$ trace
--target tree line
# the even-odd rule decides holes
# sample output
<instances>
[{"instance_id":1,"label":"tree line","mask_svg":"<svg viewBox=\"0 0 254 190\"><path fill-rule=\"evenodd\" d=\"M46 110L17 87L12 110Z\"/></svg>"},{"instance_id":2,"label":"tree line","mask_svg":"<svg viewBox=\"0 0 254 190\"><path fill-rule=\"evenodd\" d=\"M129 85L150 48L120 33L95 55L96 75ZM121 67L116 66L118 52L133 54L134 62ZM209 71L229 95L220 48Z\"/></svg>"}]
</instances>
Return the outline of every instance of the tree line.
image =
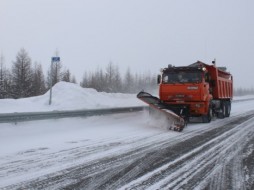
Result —
<instances>
[{"instance_id":1,"label":"tree line","mask_svg":"<svg viewBox=\"0 0 254 190\"><path fill-rule=\"evenodd\" d=\"M245 88L239 87L241 88L234 88L234 96L239 96L250 95L254 95L254 88L253 87L251 88Z\"/></svg>"},{"instance_id":2,"label":"tree line","mask_svg":"<svg viewBox=\"0 0 254 190\"><path fill-rule=\"evenodd\" d=\"M75 76L71 74L70 69L64 69L61 62L57 62L51 66L53 67L48 69L45 77L43 69L41 64L36 62L32 63L32 60L25 49L21 48L19 52L17 53L15 61L12 62L12 67L9 69L5 67L4 61L4 57L5 56L1 55L0 62L0 99L12 98L16 99L29 97L41 95L48 91L51 85L55 85L57 82L62 81L74 83L77 83ZM156 88L156 75L151 74L150 72L139 74L133 74L129 67L123 77L121 75L118 66L110 62L106 68L102 69L98 68L95 72L85 72L82 81L80 82L80 86L86 88L93 88L100 92L110 92L114 93L116 92L127 93L136 93L143 89L147 90Z\"/></svg>"},{"instance_id":3,"label":"tree line","mask_svg":"<svg viewBox=\"0 0 254 190\"><path fill-rule=\"evenodd\" d=\"M142 90L151 90L156 89L157 85L156 80L156 75L149 72L144 73L140 74L133 74L130 69L129 67L122 78L121 74L120 74L118 66L113 64L111 61L107 66L105 70L98 68L96 71L88 73L86 71L85 73L82 80L80 84L82 87L89 88L93 88L100 92L105 92L114 93L118 92L123 93L136 93Z\"/></svg>"},{"instance_id":4,"label":"tree line","mask_svg":"<svg viewBox=\"0 0 254 190\"><path fill-rule=\"evenodd\" d=\"M52 86L60 81L64 81L73 83L77 83L75 76L71 74L70 69L64 69L61 62L54 63L52 67L47 69L46 78L42 68L42 65L36 62L33 63L25 48L21 48L17 54L14 62L13 60L11 69L6 68L4 64L4 58L1 54L0 61L0 99L11 98L15 99L36 96L41 95L48 91L52 82ZM133 74L129 67L126 71L123 76L120 73L118 66L113 64L111 61L105 69L98 68L96 71L92 72L85 71L82 81L80 82L80 86L86 88L93 88L100 92L117 93L115 92L126 93L136 93L142 90L155 92L153 91L157 88L156 79L156 75L149 72L143 73L137 73ZM234 96L250 95L254 95L254 88L234 88ZM50 80L52 75L52 81Z\"/></svg>"},{"instance_id":5,"label":"tree line","mask_svg":"<svg viewBox=\"0 0 254 190\"><path fill-rule=\"evenodd\" d=\"M32 61L27 52L24 48L21 48L17 54L14 62L13 60L11 69L6 68L4 64L4 58L1 54L0 65L0 99L8 98L12 98L16 99L19 98L23 98L41 95L45 93L49 89L51 82L51 69L49 68L46 79L42 67L43 66L35 61L32 65ZM73 82L75 84L76 80L74 76L71 78L70 70L63 70L61 62L53 65L52 70L52 85L53 85L60 81Z\"/></svg>"}]
</instances>

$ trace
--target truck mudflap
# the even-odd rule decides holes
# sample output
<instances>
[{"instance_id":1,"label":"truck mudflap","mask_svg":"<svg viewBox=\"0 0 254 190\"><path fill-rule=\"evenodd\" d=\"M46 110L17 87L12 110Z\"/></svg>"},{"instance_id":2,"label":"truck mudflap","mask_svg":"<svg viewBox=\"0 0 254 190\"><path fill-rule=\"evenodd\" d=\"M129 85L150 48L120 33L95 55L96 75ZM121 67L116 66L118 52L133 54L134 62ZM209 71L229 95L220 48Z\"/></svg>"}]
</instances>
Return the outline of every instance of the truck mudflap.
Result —
<instances>
[{"instance_id":1,"label":"truck mudflap","mask_svg":"<svg viewBox=\"0 0 254 190\"><path fill-rule=\"evenodd\" d=\"M169 127L168 127L170 130L179 131L179 132L183 130L183 129L187 124L187 119L185 119L187 107L181 106L183 107L175 107L162 102L160 99L146 92L142 91L137 94L137 98L138 98L146 103L152 108L157 110L166 116L169 122Z\"/></svg>"}]
</instances>

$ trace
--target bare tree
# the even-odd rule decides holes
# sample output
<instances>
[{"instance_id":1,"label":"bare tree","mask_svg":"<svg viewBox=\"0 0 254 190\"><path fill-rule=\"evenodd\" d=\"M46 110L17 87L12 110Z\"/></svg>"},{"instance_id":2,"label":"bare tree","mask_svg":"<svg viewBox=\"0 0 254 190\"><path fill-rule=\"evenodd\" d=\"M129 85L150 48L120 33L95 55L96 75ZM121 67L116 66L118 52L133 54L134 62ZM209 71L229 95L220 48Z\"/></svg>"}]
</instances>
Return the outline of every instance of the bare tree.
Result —
<instances>
[{"instance_id":1,"label":"bare tree","mask_svg":"<svg viewBox=\"0 0 254 190\"><path fill-rule=\"evenodd\" d=\"M83 76L82 83L81 81L81 86L85 88L93 88L97 90L98 91L106 91L108 88L106 84L107 84L104 72L99 68L98 67L96 71L92 73L92 72L89 73L85 72Z\"/></svg>"},{"instance_id":2,"label":"bare tree","mask_svg":"<svg viewBox=\"0 0 254 190\"><path fill-rule=\"evenodd\" d=\"M121 77L120 75L118 66L113 64L112 62L109 62L108 66L106 68L106 75L105 73L106 81L106 85L107 87L106 92L119 92L121 89L121 81L122 83Z\"/></svg>"},{"instance_id":3,"label":"bare tree","mask_svg":"<svg viewBox=\"0 0 254 190\"><path fill-rule=\"evenodd\" d=\"M52 85L54 85L60 81L61 81L63 73L62 72L62 66L61 62L56 62L58 63L54 63L52 69Z\"/></svg>"},{"instance_id":4,"label":"bare tree","mask_svg":"<svg viewBox=\"0 0 254 190\"><path fill-rule=\"evenodd\" d=\"M87 72L84 74L82 82L79 84L83 87L93 88L97 90L97 91L112 92L134 93L136 93L141 90L144 89L150 90L151 89L156 89L157 84L156 83L156 77L149 72L148 72L144 74L137 74L137 72L134 76L131 72L130 68L128 68L125 74L123 80L122 78L119 71L118 67L116 66L111 62L107 65L105 72L104 70L98 68L95 72L94 72L87 74Z\"/></svg>"},{"instance_id":5,"label":"bare tree","mask_svg":"<svg viewBox=\"0 0 254 190\"><path fill-rule=\"evenodd\" d=\"M49 88L51 83L51 74L52 76L52 86L54 86L54 85L62 80L63 73L62 70L62 66L61 62L57 63L54 63L51 70L51 66L49 69L47 73L47 83L46 81L47 88Z\"/></svg>"}]
</instances>

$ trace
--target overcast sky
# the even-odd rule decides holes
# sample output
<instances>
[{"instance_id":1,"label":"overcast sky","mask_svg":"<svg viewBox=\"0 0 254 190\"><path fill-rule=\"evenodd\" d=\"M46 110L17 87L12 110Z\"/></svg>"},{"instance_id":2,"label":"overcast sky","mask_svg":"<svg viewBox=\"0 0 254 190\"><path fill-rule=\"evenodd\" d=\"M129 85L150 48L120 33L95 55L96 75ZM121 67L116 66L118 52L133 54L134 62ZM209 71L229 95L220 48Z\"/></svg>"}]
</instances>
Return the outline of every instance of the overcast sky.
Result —
<instances>
[{"instance_id":1,"label":"overcast sky","mask_svg":"<svg viewBox=\"0 0 254 190\"><path fill-rule=\"evenodd\" d=\"M80 80L85 71L94 71L99 67L104 69L110 61L119 66L120 71L124 73L129 66L132 72L144 72L159 73L159 69L170 64L177 66L184 66L199 60L210 64L215 57L218 66L226 66L234 76L235 87L254 87L253 71L254 65L254 0L249 0L0 0L0 49L5 58L5 65L10 68L18 52L22 47L26 49L33 62L38 62L42 64L45 71L49 68L51 59L57 49L63 65Z\"/></svg>"}]
</instances>

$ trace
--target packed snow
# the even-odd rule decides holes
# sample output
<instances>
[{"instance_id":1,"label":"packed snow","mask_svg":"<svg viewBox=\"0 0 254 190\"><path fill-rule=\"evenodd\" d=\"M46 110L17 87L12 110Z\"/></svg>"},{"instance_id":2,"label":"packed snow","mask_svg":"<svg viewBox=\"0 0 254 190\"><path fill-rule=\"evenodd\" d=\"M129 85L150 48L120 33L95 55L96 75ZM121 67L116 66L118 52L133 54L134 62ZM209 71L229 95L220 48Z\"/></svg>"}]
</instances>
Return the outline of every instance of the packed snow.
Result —
<instances>
[{"instance_id":1,"label":"packed snow","mask_svg":"<svg viewBox=\"0 0 254 190\"><path fill-rule=\"evenodd\" d=\"M144 111L134 113L116 114L105 116L96 116L85 118L72 118L14 123L0 123L0 188L13 184L31 179L83 163L86 161L100 158L133 148L127 143L140 139L153 136L159 139L163 138L168 139L179 135L179 132L168 132L165 127L165 121L152 118ZM52 105L48 105L49 96L49 92L41 96L14 100L9 99L5 100L0 100L1 113L41 111L62 110L90 109L137 106L145 106L143 102L137 99L135 94L105 93L97 91L93 89L86 89L72 83L60 82L53 87L53 94ZM254 100L238 102L232 105L232 112L231 116L254 109ZM96 146L104 148L104 151L100 151L81 157L77 157L72 153L76 149L87 149ZM15 166L15 162L32 159L36 161L20 166L21 170L14 172L15 168L7 169ZM188 127L183 130L187 132L195 129L204 128L204 124L194 125ZM122 143L127 145L107 150L107 144ZM47 164L44 168L40 168L44 163L48 159ZM57 155L49 159L49 155ZM249 96L245 99L253 98ZM10 165L10 163L14 163L14 166ZM235 99L244 99L240 98L235 97ZM214 121L215 126L217 121Z\"/></svg>"}]
</instances>

